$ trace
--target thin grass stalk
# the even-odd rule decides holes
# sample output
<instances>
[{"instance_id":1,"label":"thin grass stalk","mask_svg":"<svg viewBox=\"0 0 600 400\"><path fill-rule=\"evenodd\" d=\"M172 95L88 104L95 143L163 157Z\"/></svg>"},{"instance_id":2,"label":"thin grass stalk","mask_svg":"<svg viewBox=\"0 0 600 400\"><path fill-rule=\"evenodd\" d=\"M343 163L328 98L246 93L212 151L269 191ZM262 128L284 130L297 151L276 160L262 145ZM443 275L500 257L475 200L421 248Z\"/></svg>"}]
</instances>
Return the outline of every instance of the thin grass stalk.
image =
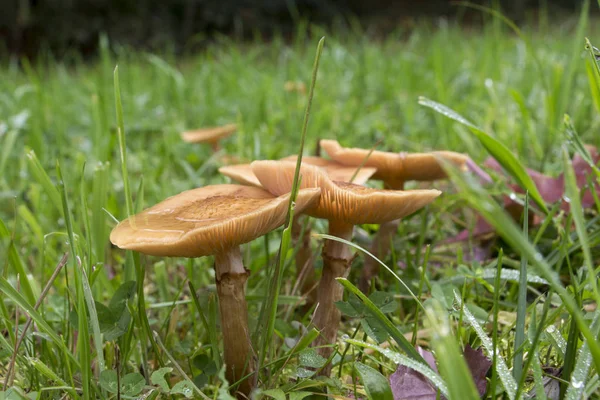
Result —
<instances>
[{"instance_id":1,"label":"thin grass stalk","mask_svg":"<svg viewBox=\"0 0 600 400\"><path fill-rule=\"evenodd\" d=\"M268 302L264 304L266 328L260 348L257 371L261 371L268 352L272 345L272 339L274 331L274 327L282 276L281 272L285 263L285 259L287 254L287 249L291 240L291 226L294 214L293 206L299 187L299 178L300 168L304 145L316 82L319 63L323 48L325 38L321 38L318 44L313 69L308 99L305 112L300 145L290 200L288 218L287 218L279 251L278 262L275 267L274 273L269 290Z\"/></svg>"},{"instance_id":2,"label":"thin grass stalk","mask_svg":"<svg viewBox=\"0 0 600 400\"><path fill-rule=\"evenodd\" d=\"M513 375L516 381L520 381L521 376L523 372L523 344L525 341L525 322L527 311L527 260L525 257L521 257L519 280L518 286L517 317L515 329L514 354L513 361ZM523 216L523 234L528 235L529 198L526 192Z\"/></svg>"}]
</instances>

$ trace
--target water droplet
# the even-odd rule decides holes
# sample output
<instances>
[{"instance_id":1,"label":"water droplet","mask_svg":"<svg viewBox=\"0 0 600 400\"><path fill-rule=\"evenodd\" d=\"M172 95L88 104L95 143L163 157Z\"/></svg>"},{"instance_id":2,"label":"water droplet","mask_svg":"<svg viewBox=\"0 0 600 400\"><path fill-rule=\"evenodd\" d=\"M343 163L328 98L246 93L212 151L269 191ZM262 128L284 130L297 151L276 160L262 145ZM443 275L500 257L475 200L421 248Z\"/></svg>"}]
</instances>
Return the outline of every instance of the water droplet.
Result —
<instances>
[{"instance_id":1,"label":"water droplet","mask_svg":"<svg viewBox=\"0 0 600 400\"><path fill-rule=\"evenodd\" d=\"M571 381L571 385L575 388L578 389L583 387L584 385L585 384L581 381L578 381L574 379Z\"/></svg>"},{"instance_id":2,"label":"water droplet","mask_svg":"<svg viewBox=\"0 0 600 400\"><path fill-rule=\"evenodd\" d=\"M570 203L571 201L572 200L568 197L567 196L563 196L563 200L567 203Z\"/></svg>"},{"instance_id":3,"label":"water droplet","mask_svg":"<svg viewBox=\"0 0 600 400\"><path fill-rule=\"evenodd\" d=\"M343 341L345 341L351 338L350 337L350 336L346 334L343 334L345 335L341 335L343 336L341 337Z\"/></svg>"},{"instance_id":4,"label":"water droplet","mask_svg":"<svg viewBox=\"0 0 600 400\"><path fill-rule=\"evenodd\" d=\"M552 333L556 331L556 327L553 325L549 325L551 326L548 326L546 330L548 333Z\"/></svg>"}]
</instances>

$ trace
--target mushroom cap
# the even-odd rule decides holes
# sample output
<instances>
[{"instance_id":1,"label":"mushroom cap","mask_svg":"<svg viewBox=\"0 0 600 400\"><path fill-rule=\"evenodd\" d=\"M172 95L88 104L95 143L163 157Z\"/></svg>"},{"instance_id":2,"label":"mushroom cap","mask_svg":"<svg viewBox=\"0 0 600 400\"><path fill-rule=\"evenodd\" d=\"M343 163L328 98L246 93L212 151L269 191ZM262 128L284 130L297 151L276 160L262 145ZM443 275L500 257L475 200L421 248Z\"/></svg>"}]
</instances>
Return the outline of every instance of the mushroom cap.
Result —
<instances>
[{"instance_id":1,"label":"mushroom cap","mask_svg":"<svg viewBox=\"0 0 600 400\"><path fill-rule=\"evenodd\" d=\"M318 204L306 209L304 213L316 217L331 220L341 221L354 225L366 223L383 223L404 217L432 202L441 192L437 190L411 190L407 191L375 189L353 184L333 181L318 167L303 164L300 172L302 177L300 187L302 189L321 187L321 196ZM251 164L254 173L265 188L275 195L282 195L291 191L295 169L295 163L288 161L256 161Z\"/></svg>"},{"instance_id":2,"label":"mushroom cap","mask_svg":"<svg viewBox=\"0 0 600 400\"><path fill-rule=\"evenodd\" d=\"M181 136L184 141L192 143L206 143L204 142L212 143L229 136L236 131L238 125L234 124L228 124L223 126L215 127L211 127L194 130L191 130L182 132Z\"/></svg>"},{"instance_id":3,"label":"mushroom cap","mask_svg":"<svg viewBox=\"0 0 600 400\"><path fill-rule=\"evenodd\" d=\"M365 166L377 168L374 178L386 181L429 181L446 178L447 175L437 159L442 158L466 170L467 155L449 151L439 151L427 153L394 153L374 150L369 157L370 150L358 148L344 148L336 140L321 140L320 145L333 160L345 165L357 166L364 162Z\"/></svg>"},{"instance_id":4,"label":"mushroom cap","mask_svg":"<svg viewBox=\"0 0 600 400\"><path fill-rule=\"evenodd\" d=\"M110 237L111 242L119 247L157 256L198 257L222 253L236 246L253 240L281 226L285 221L288 209L289 195L275 197L263 189L238 185L213 185L187 191L171 197L119 223L112 231ZM316 203L320 193L320 189L300 190L296 200L296 211L299 212Z\"/></svg>"},{"instance_id":5,"label":"mushroom cap","mask_svg":"<svg viewBox=\"0 0 600 400\"><path fill-rule=\"evenodd\" d=\"M236 164L238 165L233 165L221 167L218 170L220 173L242 184L257 187L262 187L258 179L253 172L250 164Z\"/></svg>"},{"instance_id":6,"label":"mushroom cap","mask_svg":"<svg viewBox=\"0 0 600 400\"><path fill-rule=\"evenodd\" d=\"M352 183L359 185L365 184L376 172L376 168L363 166L356 174L358 166L348 166L335 161L329 160L314 156L302 156L302 163L305 164L317 166L324 169L331 180L336 181L349 182L356 173ZM283 161L291 161L296 162L297 159L297 155L293 155L280 159Z\"/></svg>"}]
</instances>

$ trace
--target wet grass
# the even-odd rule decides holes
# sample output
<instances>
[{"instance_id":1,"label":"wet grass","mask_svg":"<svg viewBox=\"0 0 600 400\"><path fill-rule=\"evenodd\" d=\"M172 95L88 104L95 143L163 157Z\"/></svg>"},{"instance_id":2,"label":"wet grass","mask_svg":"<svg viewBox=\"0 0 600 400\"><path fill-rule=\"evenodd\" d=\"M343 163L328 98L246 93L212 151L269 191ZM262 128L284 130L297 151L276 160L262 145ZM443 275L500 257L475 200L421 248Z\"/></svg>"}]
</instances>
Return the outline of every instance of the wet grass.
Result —
<instances>
[{"instance_id":1,"label":"wet grass","mask_svg":"<svg viewBox=\"0 0 600 400\"><path fill-rule=\"evenodd\" d=\"M580 140L599 147L600 78L585 48L584 35L599 43L597 27L585 16L513 31L495 19L481 29L462 29L452 24L425 24L375 40L364 32L324 32L301 25L295 39L239 44L225 37L198 55L146 54L103 41L98 60L83 62L76 53L59 63L46 53L35 63L2 60L0 88L0 377L11 389L0 396L37 393L43 398L116 398L120 396L185 396L226 398L227 385L222 378L217 305L211 258L190 260L141 256L111 247L108 236L116 221L183 190L228 181L216 172L226 154L242 160L277 158L298 152L308 94L283 89L288 80L309 85L317 36L326 35L306 137L305 154L312 153L318 138L336 138L345 145L400 151L452 150L466 152L479 164L491 153L502 158L497 141L510 152L505 170L517 175L525 165L555 176L566 170L566 192L574 206L579 192L567 161ZM303 310L303 298L293 291L293 252L287 252L277 261L281 230L242 247L246 265L251 271L247 291L255 348L261 355L260 386L271 398L298 398L316 392L384 398L390 394L383 383L399 363L414 363L405 347L412 342L436 351L440 376L429 376L441 392L456 400L477 397L460 355L466 343L483 351L493 362L486 398L516 398L532 390L544 399L543 378L569 400L598 395L600 355L598 346L597 275L600 239L598 209L567 213L528 197L529 210L543 217L542 225L513 224L499 204L500 195L509 191L502 181L485 188L464 175L450 171L453 182L432 183L446 193L432 205L402 222L389 259L383 261L396 275L382 269L373 289L389 293L396 305L391 307L376 295L368 299L352 294L365 254L361 252L345 285L349 302L362 317L347 317L343 323L331 380L311 376L324 362L308 347L318 333L310 325L312 310ZM475 261L468 254L480 243L474 238L460 245L442 244L474 221L474 209L489 219L501 235L490 243L490 259ZM184 129L236 122L240 130L215 154L207 146L184 144L179 135ZM377 226L363 226L354 243L365 248ZM260 310L277 298L267 330L259 320ZM277 265L279 295L268 294ZM576 137L567 135L563 114L569 114ZM314 220L314 231L325 232L323 222ZM322 236L312 239L315 253L323 241ZM473 123L460 125L458 114Z\"/></svg>"}]
</instances>

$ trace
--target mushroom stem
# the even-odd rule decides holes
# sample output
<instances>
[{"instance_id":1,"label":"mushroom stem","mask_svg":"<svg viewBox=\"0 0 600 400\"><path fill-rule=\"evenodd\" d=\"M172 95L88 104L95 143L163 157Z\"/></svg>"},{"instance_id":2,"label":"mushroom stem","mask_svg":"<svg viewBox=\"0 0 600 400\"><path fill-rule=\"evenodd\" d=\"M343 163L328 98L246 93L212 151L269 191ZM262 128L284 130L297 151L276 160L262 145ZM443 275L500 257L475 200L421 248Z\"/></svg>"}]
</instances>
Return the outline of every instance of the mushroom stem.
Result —
<instances>
[{"instance_id":1,"label":"mushroom stem","mask_svg":"<svg viewBox=\"0 0 600 400\"><path fill-rule=\"evenodd\" d=\"M296 277L301 295L306 295L316 282L313 269L313 257L310 242L311 229L309 224L304 224L305 217L302 215L293 218L292 229L292 238L296 246L299 246L295 256L296 268ZM315 295L307 297L307 305L310 306L315 302Z\"/></svg>"},{"instance_id":2,"label":"mushroom stem","mask_svg":"<svg viewBox=\"0 0 600 400\"><path fill-rule=\"evenodd\" d=\"M335 279L339 277L347 277L353 257L350 247L343 243L331 240L326 240L322 253L323 261L323 269L317 293L318 306L315 312L314 321L315 326L320 330L320 335L315 342L315 346L326 346L335 344L339 325L341 320L341 313L334 304L343 299L343 288ZM347 240L351 240L354 226L343 222L329 220L329 234ZM319 347L316 352L325 358L329 358L333 351L333 347ZM331 370L331 364L321 369L321 375L328 376Z\"/></svg>"},{"instance_id":3,"label":"mushroom stem","mask_svg":"<svg viewBox=\"0 0 600 400\"><path fill-rule=\"evenodd\" d=\"M256 369L254 352L252 346L248 324L248 316L245 295L245 284L250 272L244 268L239 246L215 256L216 285L219 301L220 317L224 346L224 357L226 365L226 376L229 383L233 384L250 373L254 373ZM241 393L240 398L246 398L255 386L257 378L255 374L243 380L236 389L236 392Z\"/></svg>"},{"instance_id":4,"label":"mushroom stem","mask_svg":"<svg viewBox=\"0 0 600 400\"><path fill-rule=\"evenodd\" d=\"M221 148L219 140L217 140L210 142L210 143L212 150L214 153L218 152Z\"/></svg>"},{"instance_id":5,"label":"mushroom stem","mask_svg":"<svg viewBox=\"0 0 600 400\"><path fill-rule=\"evenodd\" d=\"M390 243L398 228L401 220L395 220L380 225L380 228L373 241L370 248L370 253L376 256L379 260L383 261L389 253L390 247ZM372 278L379 274L380 265L376 260L369 256L366 256L359 281L359 288L363 293L367 293L370 287ZM405 182L393 180L391 181L386 181L384 185L385 189L398 190L403 190Z\"/></svg>"}]
</instances>

